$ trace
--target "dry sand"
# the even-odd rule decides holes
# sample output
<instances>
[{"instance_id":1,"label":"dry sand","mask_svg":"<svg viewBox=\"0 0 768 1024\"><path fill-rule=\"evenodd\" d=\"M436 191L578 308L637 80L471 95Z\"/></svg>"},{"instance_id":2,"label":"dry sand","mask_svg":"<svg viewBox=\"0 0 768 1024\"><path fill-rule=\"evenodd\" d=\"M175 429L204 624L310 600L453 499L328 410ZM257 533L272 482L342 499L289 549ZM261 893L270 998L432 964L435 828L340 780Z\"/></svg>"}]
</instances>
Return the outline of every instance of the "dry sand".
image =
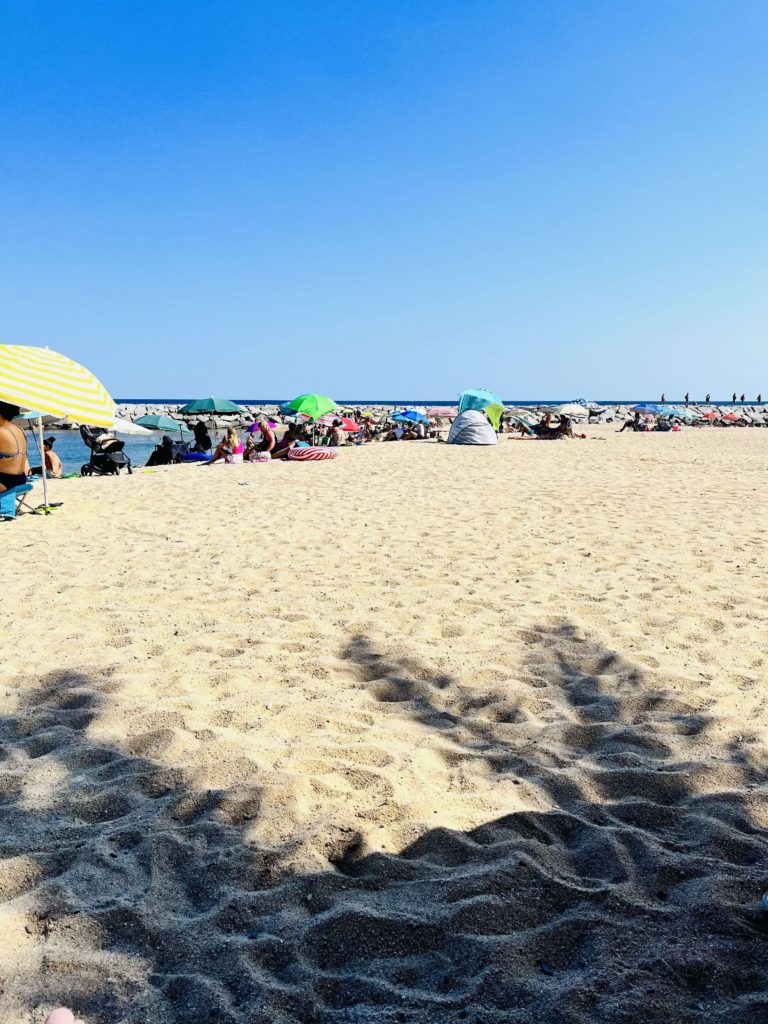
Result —
<instances>
[{"instance_id":1,"label":"dry sand","mask_svg":"<svg viewBox=\"0 0 768 1024\"><path fill-rule=\"evenodd\" d=\"M765 695L768 612L766 574L768 431L711 429L664 435L617 435L608 427L579 442L503 442L493 450L411 443L344 450L334 463L170 468L128 477L55 482L53 496L66 502L50 519L28 516L2 529L3 573L0 799L0 1021L29 1024L63 1001L92 1024L339 1022L763 1022L768 1020L768 916L759 906L768 884Z\"/></svg>"}]
</instances>

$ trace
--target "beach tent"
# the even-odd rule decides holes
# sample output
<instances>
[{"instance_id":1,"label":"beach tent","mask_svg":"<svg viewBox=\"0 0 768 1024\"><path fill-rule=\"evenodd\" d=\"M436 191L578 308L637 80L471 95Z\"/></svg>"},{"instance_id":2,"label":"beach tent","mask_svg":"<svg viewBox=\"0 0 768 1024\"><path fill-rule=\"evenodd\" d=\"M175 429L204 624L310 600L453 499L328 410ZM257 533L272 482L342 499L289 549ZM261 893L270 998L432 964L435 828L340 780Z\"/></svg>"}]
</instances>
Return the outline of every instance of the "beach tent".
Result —
<instances>
[{"instance_id":1,"label":"beach tent","mask_svg":"<svg viewBox=\"0 0 768 1024\"><path fill-rule=\"evenodd\" d=\"M447 440L449 444L478 445L496 445L498 435L482 411L474 409L469 409L460 413L452 423Z\"/></svg>"}]
</instances>

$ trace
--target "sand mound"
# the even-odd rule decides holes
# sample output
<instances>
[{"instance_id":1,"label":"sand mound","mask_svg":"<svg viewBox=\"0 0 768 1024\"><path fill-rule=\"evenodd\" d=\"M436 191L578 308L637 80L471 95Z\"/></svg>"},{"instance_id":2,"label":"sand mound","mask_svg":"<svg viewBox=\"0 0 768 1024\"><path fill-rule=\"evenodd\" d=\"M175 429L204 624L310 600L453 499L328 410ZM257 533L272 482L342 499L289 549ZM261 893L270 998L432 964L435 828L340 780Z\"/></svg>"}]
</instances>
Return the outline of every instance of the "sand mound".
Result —
<instances>
[{"instance_id":1,"label":"sand mound","mask_svg":"<svg viewBox=\"0 0 768 1024\"><path fill-rule=\"evenodd\" d=\"M569 444L503 443L493 451L386 445L346 453L328 465L174 469L130 478L59 483L66 505L54 519L23 519L7 534L19 560L45 555L45 573L27 571L11 581L15 646L5 672L0 741L0 1020L37 1022L53 1004L68 1003L90 1022L476 1022L763 1021L768 1018L768 916L759 910L768 868L765 735L765 526L752 489L763 481L768 433L715 431ZM637 511L638 480L647 494L677 488L680 508ZM465 515L467 493L482 496Z\"/></svg>"}]
</instances>

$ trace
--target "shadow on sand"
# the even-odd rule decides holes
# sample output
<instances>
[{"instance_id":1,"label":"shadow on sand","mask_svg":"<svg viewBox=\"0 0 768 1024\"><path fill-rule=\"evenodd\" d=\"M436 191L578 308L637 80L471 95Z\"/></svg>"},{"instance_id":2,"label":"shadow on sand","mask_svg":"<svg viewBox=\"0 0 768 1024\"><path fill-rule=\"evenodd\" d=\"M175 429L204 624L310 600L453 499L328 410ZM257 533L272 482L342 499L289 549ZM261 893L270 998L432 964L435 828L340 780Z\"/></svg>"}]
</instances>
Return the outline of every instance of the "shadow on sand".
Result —
<instances>
[{"instance_id":1,"label":"shadow on sand","mask_svg":"<svg viewBox=\"0 0 768 1024\"><path fill-rule=\"evenodd\" d=\"M404 1022L719 1022L754 1024L768 1020L768 921L758 908L768 865L764 768L740 749L703 748L702 739L717 723L671 690L654 690L638 668L566 624L527 632L527 682L475 688L409 659L390 658L363 635L352 639L343 653L350 672L375 698L440 736L440 748L453 764L480 762L541 810L512 813L465 833L435 827L397 855L365 854L365 838L351 835L328 855L328 871L300 875L290 869L291 842L266 848L247 840L246 829L259 814L259 779L247 791L199 791L175 768L89 739L88 728L110 700L112 681L58 671L27 695L23 708L0 721L0 898L5 946L17 950L0 993L0 1006L23 1007L33 1021L35 1007L68 1002L93 1024L181 1022L238 1024ZM26 781L31 760L47 767L32 791Z\"/></svg>"}]
</instances>

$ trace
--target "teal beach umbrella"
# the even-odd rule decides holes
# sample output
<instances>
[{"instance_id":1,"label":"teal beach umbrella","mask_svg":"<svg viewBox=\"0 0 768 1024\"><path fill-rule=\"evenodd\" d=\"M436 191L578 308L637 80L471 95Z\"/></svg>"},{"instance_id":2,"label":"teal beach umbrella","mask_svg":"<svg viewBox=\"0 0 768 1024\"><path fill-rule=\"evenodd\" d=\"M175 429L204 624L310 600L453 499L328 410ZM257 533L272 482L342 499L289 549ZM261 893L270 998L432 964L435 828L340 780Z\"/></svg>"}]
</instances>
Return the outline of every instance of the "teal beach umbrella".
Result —
<instances>
[{"instance_id":1,"label":"teal beach umbrella","mask_svg":"<svg viewBox=\"0 0 768 1024\"><path fill-rule=\"evenodd\" d=\"M245 411L235 403L223 398L207 397L187 403L179 411L181 415L206 414L226 414L230 413L239 414Z\"/></svg>"},{"instance_id":2,"label":"teal beach umbrella","mask_svg":"<svg viewBox=\"0 0 768 1024\"><path fill-rule=\"evenodd\" d=\"M166 415L145 415L133 421L137 425L142 426L150 430L172 431L177 429L182 430L187 430L186 425Z\"/></svg>"},{"instance_id":3,"label":"teal beach umbrella","mask_svg":"<svg viewBox=\"0 0 768 1024\"><path fill-rule=\"evenodd\" d=\"M469 410L475 410L484 411L488 406L497 405L503 405L501 399L495 394L484 388L467 389L460 394L458 406L459 413Z\"/></svg>"}]
</instances>

